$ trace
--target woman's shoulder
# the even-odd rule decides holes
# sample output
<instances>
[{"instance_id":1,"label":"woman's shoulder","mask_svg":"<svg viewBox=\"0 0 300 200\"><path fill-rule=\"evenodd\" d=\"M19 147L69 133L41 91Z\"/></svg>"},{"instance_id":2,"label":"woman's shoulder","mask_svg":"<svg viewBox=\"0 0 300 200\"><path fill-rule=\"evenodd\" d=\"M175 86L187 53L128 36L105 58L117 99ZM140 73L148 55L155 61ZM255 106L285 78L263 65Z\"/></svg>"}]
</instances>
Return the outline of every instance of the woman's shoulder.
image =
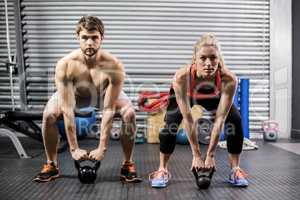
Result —
<instances>
[{"instance_id":1,"label":"woman's shoulder","mask_svg":"<svg viewBox=\"0 0 300 200\"><path fill-rule=\"evenodd\" d=\"M177 70L174 76L174 82L178 82L179 83L183 81L186 81L189 76L189 72L190 72L191 65L187 65L189 64L183 66Z\"/></svg>"},{"instance_id":2,"label":"woman's shoulder","mask_svg":"<svg viewBox=\"0 0 300 200\"><path fill-rule=\"evenodd\" d=\"M229 84L230 85L237 85L238 81L237 77L232 71L227 68L226 68L222 70L220 74L221 74L222 85L225 86Z\"/></svg>"}]
</instances>

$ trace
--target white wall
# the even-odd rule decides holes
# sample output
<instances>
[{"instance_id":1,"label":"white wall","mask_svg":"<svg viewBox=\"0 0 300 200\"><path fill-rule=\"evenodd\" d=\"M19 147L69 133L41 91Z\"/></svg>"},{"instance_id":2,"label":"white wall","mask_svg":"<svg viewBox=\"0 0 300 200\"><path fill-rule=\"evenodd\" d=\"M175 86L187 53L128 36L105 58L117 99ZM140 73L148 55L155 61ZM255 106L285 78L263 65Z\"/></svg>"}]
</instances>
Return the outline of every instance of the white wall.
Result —
<instances>
[{"instance_id":1,"label":"white wall","mask_svg":"<svg viewBox=\"0 0 300 200\"><path fill-rule=\"evenodd\" d=\"M275 120L279 122L280 126L280 131L279 138L290 138L291 126L291 108L292 80L292 20L291 16L292 10L292 4L291 0L270 0L270 118Z\"/></svg>"}]
</instances>

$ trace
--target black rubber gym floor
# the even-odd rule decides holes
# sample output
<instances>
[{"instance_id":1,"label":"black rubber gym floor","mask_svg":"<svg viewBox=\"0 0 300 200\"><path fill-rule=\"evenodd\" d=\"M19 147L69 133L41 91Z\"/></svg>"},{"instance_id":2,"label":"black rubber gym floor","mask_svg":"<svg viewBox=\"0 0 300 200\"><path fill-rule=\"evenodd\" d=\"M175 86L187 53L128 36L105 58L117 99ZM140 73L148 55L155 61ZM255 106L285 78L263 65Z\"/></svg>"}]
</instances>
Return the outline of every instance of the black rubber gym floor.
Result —
<instances>
[{"instance_id":1,"label":"black rubber gym floor","mask_svg":"<svg viewBox=\"0 0 300 200\"><path fill-rule=\"evenodd\" d=\"M40 171L45 159L42 143L40 144L27 138L21 139L26 151L34 158L28 159L19 159L17 154L10 140L4 137L0 137L0 200L7 200L28 199L32 200L41 199L45 200L52 199L57 200L68 199L72 200L83 199L102 199L106 200L110 199L114 200L119 199L148 199L153 200L170 199L174 200L187 199L249 200L260 199L265 200L274 199L283 200L288 199L295 200L300 199L300 156L296 154L286 151L264 142L258 142L260 150L244 151L241 164L242 168L249 174L249 180L250 184L248 188L233 188L225 182L229 172L226 150L218 149L216 158L217 164L217 170L213 178L211 187L207 190L199 191L196 186L193 175L190 171L191 159L192 159L189 146L177 145L175 152L171 159L170 166L170 170L173 176L168 187L164 189L154 189L149 186L148 178L148 174L157 168L159 151L158 145L150 144L142 144L136 145L134 157L137 167L138 173L143 177L143 182L135 184L124 184L119 181L119 172L122 159L122 154L121 147L119 142L111 141L109 149L98 172L98 177L95 184L87 185L79 183L73 162L68 152L59 154L59 164L62 176L54 181L46 183L38 183L32 182L32 178ZM85 140L80 142L81 147L89 149L96 146L97 140Z\"/></svg>"}]
</instances>

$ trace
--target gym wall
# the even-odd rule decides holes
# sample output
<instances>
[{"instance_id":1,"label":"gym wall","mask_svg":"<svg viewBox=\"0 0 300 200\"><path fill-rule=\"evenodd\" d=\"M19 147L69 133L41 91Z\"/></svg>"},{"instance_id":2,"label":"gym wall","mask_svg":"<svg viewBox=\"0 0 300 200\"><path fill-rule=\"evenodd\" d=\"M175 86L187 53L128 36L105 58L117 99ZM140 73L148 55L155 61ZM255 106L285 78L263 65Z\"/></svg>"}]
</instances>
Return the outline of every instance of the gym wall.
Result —
<instances>
[{"instance_id":1,"label":"gym wall","mask_svg":"<svg viewBox=\"0 0 300 200\"><path fill-rule=\"evenodd\" d=\"M58 0L23 0L21 4L25 6L21 13L25 15L22 21L27 24L23 27L27 32L24 37L27 41L24 47L29 49L24 53L28 58L26 62L26 89L28 105L28 109L42 110L49 96L54 92L53 75L56 61L65 54L79 47L75 35L75 25L82 13L98 16L103 20L106 30L103 48L120 58L124 64L127 74L125 90L136 103L137 93L141 90L168 91L174 72L184 64L190 63L194 43L206 32L214 32L222 44L222 50L227 66L241 78L250 78L250 133L252 138L261 136L261 121L269 119L270 110L270 0L216 0L212 1L206 0L167 0L115 1L105 0L101 1L91 0L82 1L76 0L62 2ZM0 78L1 82L1 97L0 109L9 108L10 103L7 74L3 71ZM3 1L1 0L1 45L1 60L5 58L6 49L3 25ZM13 24L13 16L9 19ZM9 0L11 6L13 1Z\"/></svg>"},{"instance_id":2,"label":"gym wall","mask_svg":"<svg viewBox=\"0 0 300 200\"><path fill-rule=\"evenodd\" d=\"M0 0L0 110L12 110L12 98L15 102L16 108L20 108L19 93L20 95L19 87L18 74L13 74L13 98L11 94L9 74L9 70L4 62L8 62L8 56L6 28L5 11L5 7L4 0ZM16 51L15 52L16 46L15 32L14 9L14 0L8 0L8 6L7 4L8 12L8 16L9 32L11 55L14 56Z\"/></svg>"},{"instance_id":3,"label":"gym wall","mask_svg":"<svg viewBox=\"0 0 300 200\"><path fill-rule=\"evenodd\" d=\"M300 75L300 59L299 55L300 49L300 12L299 14L300 6L300 2L296 0L292 0L292 10L293 32L293 59L292 78L293 82L292 97L292 126L291 133L292 138L295 138L300 139L300 103L299 105L300 99L300 94L299 90L300 80L299 73Z\"/></svg>"},{"instance_id":4,"label":"gym wall","mask_svg":"<svg viewBox=\"0 0 300 200\"><path fill-rule=\"evenodd\" d=\"M279 137L284 138L290 138L291 134L292 93L292 19L292 0L270 0L270 119L275 120L279 123Z\"/></svg>"}]
</instances>

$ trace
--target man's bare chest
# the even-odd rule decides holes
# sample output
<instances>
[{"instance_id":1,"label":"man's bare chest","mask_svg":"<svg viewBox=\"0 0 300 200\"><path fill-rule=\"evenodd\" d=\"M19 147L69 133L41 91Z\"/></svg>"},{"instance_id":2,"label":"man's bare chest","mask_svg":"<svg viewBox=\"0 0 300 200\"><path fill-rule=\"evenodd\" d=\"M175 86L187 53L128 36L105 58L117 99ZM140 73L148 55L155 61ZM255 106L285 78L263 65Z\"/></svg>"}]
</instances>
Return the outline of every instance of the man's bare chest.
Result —
<instances>
[{"instance_id":1,"label":"man's bare chest","mask_svg":"<svg viewBox=\"0 0 300 200\"><path fill-rule=\"evenodd\" d=\"M106 90L107 87L109 82L109 78L107 74L101 70L95 69L86 69L84 70L77 70L77 72L74 76L73 82L74 88L76 94L82 96L88 96L88 93L91 93L91 91L96 91L98 92Z\"/></svg>"}]
</instances>

